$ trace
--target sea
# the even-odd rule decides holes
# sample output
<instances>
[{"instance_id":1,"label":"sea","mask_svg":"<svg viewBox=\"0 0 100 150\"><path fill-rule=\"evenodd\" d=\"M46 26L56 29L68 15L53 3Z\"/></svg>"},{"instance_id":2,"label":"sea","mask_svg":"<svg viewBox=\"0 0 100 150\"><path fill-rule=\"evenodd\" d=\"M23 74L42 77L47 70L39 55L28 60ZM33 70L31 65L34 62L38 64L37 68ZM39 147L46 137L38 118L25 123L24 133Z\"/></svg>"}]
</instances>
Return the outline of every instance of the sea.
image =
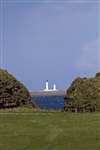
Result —
<instances>
[{"instance_id":1,"label":"sea","mask_svg":"<svg viewBox=\"0 0 100 150\"><path fill-rule=\"evenodd\" d=\"M32 96L32 100L34 104L35 103L37 107L39 107L40 109L44 109L51 110L49 109L54 110L63 110L64 108L64 96Z\"/></svg>"}]
</instances>

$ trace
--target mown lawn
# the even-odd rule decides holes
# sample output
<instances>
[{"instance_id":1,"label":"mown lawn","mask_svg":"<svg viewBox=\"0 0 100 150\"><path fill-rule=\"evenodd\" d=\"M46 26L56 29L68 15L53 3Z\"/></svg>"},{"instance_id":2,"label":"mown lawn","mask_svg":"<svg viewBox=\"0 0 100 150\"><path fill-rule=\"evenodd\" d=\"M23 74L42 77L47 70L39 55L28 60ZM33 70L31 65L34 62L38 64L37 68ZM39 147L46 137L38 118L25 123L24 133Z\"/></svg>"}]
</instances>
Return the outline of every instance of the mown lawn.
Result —
<instances>
[{"instance_id":1,"label":"mown lawn","mask_svg":"<svg viewBox=\"0 0 100 150\"><path fill-rule=\"evenodd\" d=\"M85 113L81 114L77 113L52 112L22 112L9 112L1 111L0 114L0 150L100 150L100 113Z\"/></svg>"}]
</instances>

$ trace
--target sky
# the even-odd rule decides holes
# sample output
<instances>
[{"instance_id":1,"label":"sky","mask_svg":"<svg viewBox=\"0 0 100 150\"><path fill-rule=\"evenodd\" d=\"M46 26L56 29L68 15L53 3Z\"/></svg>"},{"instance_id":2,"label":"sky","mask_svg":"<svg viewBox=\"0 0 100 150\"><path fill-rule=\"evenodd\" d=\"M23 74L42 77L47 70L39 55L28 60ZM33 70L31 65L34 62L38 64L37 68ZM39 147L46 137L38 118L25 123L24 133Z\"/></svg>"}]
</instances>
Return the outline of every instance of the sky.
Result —
<instances>
[{"instance_id":1,"label":"sky","mask_svg":"<svg viewBox=\"0 0 100 150\"><path fill-rule=\"evenodd\" d=\"M0 47L1 51L0 55L1 61L1 67L8 70L12 74L19 80L25 84L30 91L40 90L44 88L46 80L49 80L50 89L53 83L56 83L58 89L66 89L76 77L81 76L94 76L96 72L100 71L100 49L99 44L100 40L99 29L99 9L100 7L99 0L40 0L0 0L0 38Z\"/></svg>"}]
</instances>

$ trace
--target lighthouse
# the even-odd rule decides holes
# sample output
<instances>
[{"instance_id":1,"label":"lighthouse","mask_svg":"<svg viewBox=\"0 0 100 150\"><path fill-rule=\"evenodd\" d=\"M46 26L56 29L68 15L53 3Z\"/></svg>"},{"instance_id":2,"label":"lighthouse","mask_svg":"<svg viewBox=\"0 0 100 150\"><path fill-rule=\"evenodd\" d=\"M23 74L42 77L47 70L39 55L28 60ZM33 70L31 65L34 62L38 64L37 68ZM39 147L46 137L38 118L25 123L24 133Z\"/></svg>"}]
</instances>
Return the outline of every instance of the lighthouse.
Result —
<instances>
[{"instance_id":1,"label":"lighthouse","mask_svg":"<svg viewBox=\"0 0 100 150\"><path fill-rule=\"evenodd\" d=\"M49 86L48 79L45 84L45 88L44 91L48 92L52 91L50 92L57 91L56 84L54 84L52 89L49 89Z\"/></svg>"},{"instance_id":2,"label":"lighthouse","mask_svg":"<svg viewBox=\"0 0 100 150\"><path fill-rule=\"evenodd\" d=\"M57 91L56 86L56 84L54 84L53 87L53 91Z\"/></svg>"},{"instance_id":3,"label":"lighthouse","mask_svg":"<svg viewBox=\"0 0 100 150\"><path fill-rule=\"evenodd\" d=\"M46 84L45 91L49 91L49 86L48 81L47 79Z\"/></svg>"}]
</instances>

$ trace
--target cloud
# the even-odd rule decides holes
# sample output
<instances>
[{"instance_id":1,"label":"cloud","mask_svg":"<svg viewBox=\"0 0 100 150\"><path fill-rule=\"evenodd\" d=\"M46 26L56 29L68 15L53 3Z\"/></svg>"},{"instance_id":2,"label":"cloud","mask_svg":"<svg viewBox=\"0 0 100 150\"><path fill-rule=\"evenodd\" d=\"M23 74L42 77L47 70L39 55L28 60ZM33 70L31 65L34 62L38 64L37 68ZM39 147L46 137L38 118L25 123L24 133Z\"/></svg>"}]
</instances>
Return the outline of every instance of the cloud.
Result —
<instances>
[{"instance_id":1,"label":"cloud","mask_svg":"<svg viewBox=\"0 0 100 150\"><path fill-rule=\"evenodd\" d=\"M80 56L76 64L76 66L80 69L87 69L91 70L96 68L100 69L100 49L99 45L100 39L99 40L95 40L90 42L90 43L85 44L82 49Z\"/></svg>"}]
</instances>

